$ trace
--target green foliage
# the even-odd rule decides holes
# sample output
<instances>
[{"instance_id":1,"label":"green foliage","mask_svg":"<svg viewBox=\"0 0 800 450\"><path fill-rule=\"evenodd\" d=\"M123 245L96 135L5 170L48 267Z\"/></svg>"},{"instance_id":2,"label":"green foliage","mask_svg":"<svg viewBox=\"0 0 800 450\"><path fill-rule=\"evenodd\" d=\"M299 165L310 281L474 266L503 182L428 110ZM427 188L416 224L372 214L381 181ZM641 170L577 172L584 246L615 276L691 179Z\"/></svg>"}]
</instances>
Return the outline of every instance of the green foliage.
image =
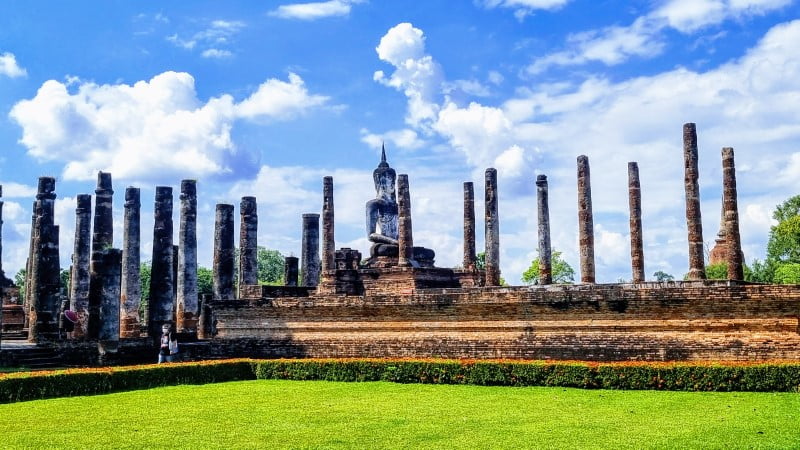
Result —
<instances>
[{"instance_id":1,"label":"green foliage","mask_svg":"<svg viewBox=\"0 0 800 450\"><path fill-rule=\"evenodd\" d=\"M481 253L477 253L475 265L478 270L485 270L485 252L479 252Z\"/></svg>"},{"instance_id":2,"label":"green foliage","mask_svg":"<svg viewBox=\"0 0 800 450\"><path fill-rule=\"evenodd\" d=\"M727 263L721 263L714 264L705 266L706 275L707 279L716 280L723 280L727 279Z\"/></svg>"},{"instance_id":3,"label":"green foliage","mask_svg":"<svg viewBox=\"0 0 800 450\"><path fill-rule=\"evenodd\" d=\"M239 380L254 379L255 375L250 362L246 360L231 360L211 363L205 362L91 369L72 369L49 372L43 372L0 374L0 403L7 403L46 398L97 394L181 384L198 384Z\"/></svg>"},{"instance_id":4,"label":"green foliage","mask_svg":"<svg viewBox=\"0 0 800 450\"><path fill-rule=\"evenodd\" d=\"M64 295L69 295L71 283L71 275L69 270L65 269L60 269L60 276L61 288Z\"/></svg>"},{"instance_id":5,"label":"green foliage","mask_svg":"<svg viewBox=\"0 0 800 450\"><path fill-rule=\"evenodd\" d=\"M800 264L796 263L784 263L776 267L773 280L775 283L784 284L800 284Z\"/></svg>"},{"instance_id":6,"label":"green foliage","mask_svg":"<svg viewBox=\"0 0 800 450\"><path fill-rule=\"evenodd\" d=\"M553 283L560 284L570 284L574 282L574 277L575 273L573 268L561 257L562 252L553 250L551 256L551 268ZM533 260L531 265L522 275L522 281L526 284L538 284L540 280L539 277L539 269L540 259L538 257Z\"/></svg>"},{"instance_id":7,"label":"green foliage","mask_svg":"<svg viewBox=\"0 0 800 450\"><path fill-rule=\"evenodd\" d=\"M151 266L151 261L147 261L140 264L141 301L139 309L140 323L147 323L147 308L149 304L150 294Z\"/></svg>"},{"instance_id":8,"label":"green foliage","mask_svg":"<svg viewBox=\"0 0 800 450\"><path fill-rule=\"evenodd\" d=\"M198 266L197 273L197 281L198 295L211 295L213 291L213 270L200 266Z\"/></svg>"},{"instance_id":9,"label":"green foliage","mask_svg":"<svg viewBox=\"0 0 800 450\"><path fill-rule=\"evenodd\" d=\"M25 292L26 288L25 284L26 278L26 268L21 268L16 274L14 278L14 284L18 287L20 291L19 298L20 304L25 297Z\"/></svg>"},{"instance_id":10,"label":"green foliage","mask_svg":"<svg viewBox=\"0 0 800 450\"><path fill-rule=\"evenodd\" d=\"M257 254L258 268L258 280L260 284L282 285L284 281L285 260L283 255L278 251L259 246Z\"/></svg>"},{"instance_id":11,"label":"green foliage","mask_svg":"<svg viewBox=\"0 0 800 450\"><path fill-rule=\"evenodd\" d=\"M764 264L759 266L755 272L756 281L782 283L798 283L798 278L794 275L795 269L791 267L781 268L786 265L800 264L800 195L790 198L778 205L773 213L773 218L779 223L771 227L767 248L767 256Z\"/></svg>"},{"instance_id":12,"label":"green foliage","mask_svg":"<svg viewBox=\"0 0 800 450\"><path fill-rule=\"evenodd\" d=\"M322 360L269 360L255 363L256 378L263 379L320 380L333 381L386 381L406 383L461 384L519 386L550 386L613 389L642 389L708 391L800 391L800 364L720 365L704 365L648 363L626 364L592 364L573 362L546 363L542 362L450 361Z\"/></svg>"},{"instance_id":13,"label":"green foliage","mask_svg":"<svg viewBox=\"0 0 800 450\"><path fill-rule=\"evenodd\" d=\"M774 277L774 267L770 267L770 265L757 259L754 259L748 270L746 265L745 276L745 280L747 281L765 283L771 283Z\"/></svg>"},{"instance_id":14,"label":"green foliage","mask_svg":"<svg viewBox=\"0 0 800 450\"><path fill-rule=\"evenodd\" d=\"M654 273L653 276L657 282L661 282L674 281L674 276L663 271L659 270Z\"/></svg>"}]
</instances>

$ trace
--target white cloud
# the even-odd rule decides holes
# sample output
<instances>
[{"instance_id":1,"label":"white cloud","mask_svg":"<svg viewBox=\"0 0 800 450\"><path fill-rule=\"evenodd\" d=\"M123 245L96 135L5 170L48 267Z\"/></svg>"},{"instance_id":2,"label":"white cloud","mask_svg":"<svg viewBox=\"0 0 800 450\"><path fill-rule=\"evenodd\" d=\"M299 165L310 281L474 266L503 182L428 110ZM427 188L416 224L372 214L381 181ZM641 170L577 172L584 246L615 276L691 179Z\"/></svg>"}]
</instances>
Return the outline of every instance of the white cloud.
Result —
<instances>
[{"instance_id":1,"label":"white cloud","mask_svg":"<svg viewBox=\"0 0 800 450\"><path fill-rule=\"evenodd\" d=\"M475 80L455 80L455 81L443 83L443 92L449 95L451 95L459 91L469 96L482 97L487 97L491 95L491 93L488 87Z\"/></svg>"},{"instance_id":2,"label":"white cloud","mask_svg":"<svg viewBox=\"0 0 800 450\"><path fill-rule=\"evenodd\" d=\"M10 78L24 77L27 76L27 71L23 68L18 65L15 55L9 52L4 53L0 54L0 75L4 75Z\"/></svg>"},{"instance_id":3,"label":"white cloud","mask_svg":"<svg viewBox=\"0 0 800 450\"><path fill-rule=\"evenodd\" d=\"M305 20L310 21L328 17L343 16L349 15L353 4L362 3L363 0L331 0L320 2L298 3L281 5L276 9L267 13L271 16L287 19Z\"/></svg>"},{"instance_id":4,"label":"white cloud","mask_svg":"<svg viewBox=\"0 0 800 450\"><path fill-rule=\"evenodd\" d=\"M29 186L14 182L0 182L0 186L2 190L0 197L11 198L29 198L35 196L37 189L35 186Z\"/></svg>"},{"instance_id":5,"label":"white cloud","mask_svg":"<svg viewBox=\"0 0 800 450\"><path fill-rule=\"evenodd\" d=\"M384 143L388 143L393 147L408 150L415 150L423 147L425 143L414 130L408 129L392 130L379 134L372 133L365 129L361 129L361 141L374 149L380 149Z\"/></svg>"},{"instance_id":6,"label":"white cloud","mask_svg":"<svg viewBox=\"0 0 800 450\"><path fill-rule=\"evenodd\" d=\"M213 48L211 49L204 50L201 54L202 57L212 59L221 59L230 58L234 54L227 50L222 50Z\"/></svg>"},{"instance_id":7,"label":"white cloud","mask_svg":"<svg viewBox=\"0 0 800 450\"><path fill-rule=\"evenodd\" d=\"M247 25L241 21L214 20L209 23L207 28L194 33L188 38L181 37L176 33L166 37L166 40L177 47L188 50L192 50L196 48L203 48L202 57L209 58L215 58L228 57L232 55L231 51L220 47L230 45L233 37L241 31Z\"/></svg>"},{"instance_id":8,"label":"white cloud","mask_svg":"<svg viewBox=\"0 0 800 450\"><path fill-rule=\"evenodd\" d=\"M481 0L480 2L486 9L501 8L514 9L514 15L520 20L537 10L556 10L567 4L571 0Z\"/></svg>"},{"instance_id":9,"label":"white cloud","mask_svg":"<svg viewBox=\"0 0 800 450\"><path fill-rule=\"evenodd\" d=\"M71 94L66 84L53 80L43 83L34 98L16 103L8 116L23 128L20 142L28 148L28 153L39 161L60 161L66 163L63 173L64 179L91 180L98 170L112 171L117 179L140 180L162 180L174 177L237 176L241 170L252 165L249 155L238 150L231 137L231 130L238 118L254 120L291 118L325 102L327 97L309 94L299 76L290 73L288 82L275 79L267 80L249 97L237 104L228 93L202 102L197 96L194 77L187 73L165 72L148 80L132 84L99 85L89 82L77 82L76 92Z\"/></svg>"},{"instance_id":10,"label":"white cloud","mask_svg":"<svg viewBox=\"0 0 800 450\"><path fill-rule=\"evenodd\" d=\"M499 85L503 83L504 79L503 75L500 73L496 71L490 71L488 75L488 81L491 83L495 85Z\"/></svg>"},{"instance_id":11,"label":"white cloud","mask_svg":"<svg viewBox=\"0 0 800 450\"><path fill-rule=\"evenodd\" d=\"M630 26L612 26L569 35L567 39L567 48L538 58L525 70L532 75L541 73L554 66L569 66L597 62L610 66L622 63L632 57L648 58L661 54L665 45L663 35L664 29L671 28L685 34L694 33L704 28L722 23L730 19L740 19L757 15L762 15L790 4L792 0L669 0L647 14L637 18Z\"/></svg>"},{"instance_id":12,"label":"white cloud","mask_svg":"<svg viewBox=\"0 0 800 450\"><path fill-rule=\"evenodd\" d=\"M431 56L425 54L425 40L422 30L415 28L411 23L401 23L390 29L381 39L380 43L376 49L379 58L395 67L395 72L387 79L382 71L377 71L374 76L375 81L402 91L409 98L406 122L412 126L416 126L434 120L438 109L436 101L441 92L441 84L443 76L439 64L435 62Z\"/></svg>"},{"instance_id":13,"label":"white cloud","mask_svg":"<svg viewBox=\"0 0 800 450\"><path fill-rule=\"evenodd\" d=\"M289 73L289 83L275 79L271 79L261 84L255 92L236 106L237 116L250 119L268 118L273 119L290 119L314 107L322 105L328 101L328 97L320 95L310 95L301 77L293 73Z\"/></svg>"}]
</instances>

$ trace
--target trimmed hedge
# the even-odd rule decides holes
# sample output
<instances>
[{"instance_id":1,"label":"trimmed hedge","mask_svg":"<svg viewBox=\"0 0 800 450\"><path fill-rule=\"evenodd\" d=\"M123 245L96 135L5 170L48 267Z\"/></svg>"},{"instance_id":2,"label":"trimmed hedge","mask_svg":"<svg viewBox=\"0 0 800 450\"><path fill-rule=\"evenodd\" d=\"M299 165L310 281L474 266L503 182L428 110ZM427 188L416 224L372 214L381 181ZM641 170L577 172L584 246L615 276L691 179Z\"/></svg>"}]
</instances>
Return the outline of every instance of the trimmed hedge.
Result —
<instances>
[{"instance_id":1,"label":"trimmed hedge","mask_svg":"<svg viewBox=\"0 0 800 450\"><path fill-rule=\"evenodd\" d=\"M56 397L97 394L182 384L195 384L258 379L315 380L356 382L369 381L384 381L401 383L462 384L501 386L548 386L603 389L710 391L771 391L800 392L800 362L749 363L605 363L522 361L496 361L336 359L258 360L240 359L234 360L88 369L73 369L58 371L0 374L0 403Z\"/></svg>"},{"instance_id":2,"label":"trimmed hedge","mask_svg":"<svg viewBox=\"0 0 800 450\"><path fill-rule=\"evenodd\" d=\"M224 361L100 368L74 369L22 373L0 374L0 403L8 403L28 400L71 396L100 394L182 384L198 384L255 379L252 360L228 360Z\"/></svg>"},{"instance_id":3,"label":"trimmed hedge","mask_svg":"<svg viewBox=\"0 0 800 450\"><path fill-rule=\"evenodd\" d=\"M268 360L255 363L255 374L258 379L320 380L335 381L386 381L402 383L463 384L507 386L551 386L593 389L644 389L698 391L777 391L800 392L800 363L793 362L754 364L630 363L617 363L599 364L578 362L505 361L334 360Z\"/></svg>"}]
</instances>

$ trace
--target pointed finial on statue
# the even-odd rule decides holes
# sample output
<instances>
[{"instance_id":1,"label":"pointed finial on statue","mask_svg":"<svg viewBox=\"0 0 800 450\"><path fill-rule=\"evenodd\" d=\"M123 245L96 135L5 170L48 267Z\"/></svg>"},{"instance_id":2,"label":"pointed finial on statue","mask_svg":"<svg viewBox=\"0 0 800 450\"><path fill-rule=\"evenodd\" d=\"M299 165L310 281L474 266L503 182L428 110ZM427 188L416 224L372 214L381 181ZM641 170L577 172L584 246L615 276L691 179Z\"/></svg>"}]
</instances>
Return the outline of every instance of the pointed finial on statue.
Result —
<instances>
[{"instance_id":1,"label":"pointed finial on statue","mask_svg":"<svg viewBox=\"0 0 800 450\"><path fill-rule=\"evenodd\" d=\"M382 163L386 163L386 162L385 143L383 142L382 142L382 150L381 161Z\"/></svg>"}]
</instances>

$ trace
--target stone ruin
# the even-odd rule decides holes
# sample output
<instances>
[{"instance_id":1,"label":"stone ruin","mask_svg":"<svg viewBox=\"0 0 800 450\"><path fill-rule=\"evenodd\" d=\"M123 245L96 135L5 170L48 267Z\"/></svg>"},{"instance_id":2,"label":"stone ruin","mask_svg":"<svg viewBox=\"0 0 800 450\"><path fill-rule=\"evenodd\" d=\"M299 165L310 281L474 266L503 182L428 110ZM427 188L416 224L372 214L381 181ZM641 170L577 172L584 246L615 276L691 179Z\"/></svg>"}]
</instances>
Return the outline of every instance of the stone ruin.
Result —
<instances>
[{"instance_id":1,"label":"stone ruin","mask_svg":"<svg viewBox=\"0 0 800 450\"><path fill-rule=\"evenodd\" d=\"M145 323L138 322L141 302L139 189L126 188L123 249L112 249L112 175L100 171L95 193L94 230L90 236L91 198L86 194L77 196L75 245L68 302L62 300L58 277L58 225L53 223L54 178L41 177L34 205L24 308L28 341L62 348L62 354L87 364L149 360L162 324L174 324L180 335L186 357L390 357L527 358L605 360L755 360L800 358L800 286L763 285L743 282L733 149L722 149L724 249L719 251L728 268L728 281L705 281L695 125L690 123L683 127L687 231L689 246L689 281L680 282L645 282L639 168L635 162L628 163L632 283L595 284L594 238L589 161L584 154L577 158L580 285L553 285L547 175L536 176L539 267L539 285L520 287L500 287L500 244L497 170L490 168L485 171L485 266L477 267L473 183L464 182L463 263L460 269L435 267L435 250L414 245L409 177L389 167L384 149L373 175L376 197L366 203L366 238L372 243L368 257L351 248L335 249L334 178L323 177L321 213L302 214L301 258L286 257L285 286L258 286L256 275L257 203L254 197L241 198L238 290L234 290L234 204L217 204L214 230L213 295L200 301L197 294L197 186L194 180L181 181L179 243L173 244L173 195L171 187L156 187L150 296ZM64 333L63 309L72 309L78 318L71 332Z\"/></svg>"}]
</instances>

